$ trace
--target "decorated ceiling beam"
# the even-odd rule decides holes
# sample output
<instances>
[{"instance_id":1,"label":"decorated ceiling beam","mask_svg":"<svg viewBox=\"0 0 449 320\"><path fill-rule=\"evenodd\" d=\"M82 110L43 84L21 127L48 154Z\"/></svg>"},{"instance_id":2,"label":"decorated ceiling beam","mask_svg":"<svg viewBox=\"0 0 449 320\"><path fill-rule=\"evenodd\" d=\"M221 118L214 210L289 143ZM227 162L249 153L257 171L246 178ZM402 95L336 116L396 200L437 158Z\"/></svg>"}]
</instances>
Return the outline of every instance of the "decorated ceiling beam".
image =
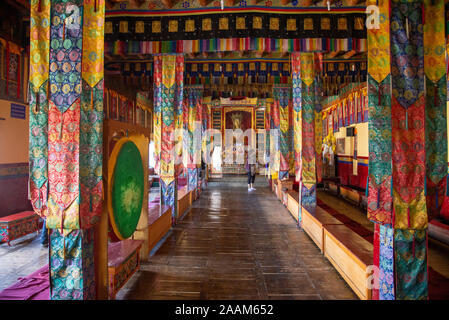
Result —
<instances>
[{"instance_id":1,"label":"decorated ceiling beam","mask_svg":"<svg viewBox=\"0 0 449 320\"><path fill-rule=\"evenodd\" d=\"M258 58L215 59L196 59L186 60L185 77L186 83L191 84L250 84L262 84L287 83L290 75L290 67L287 59L281 58ZM362 82L366 80L366 61L362 59L345 60L343 59L328 59L323 61L323 68L321 72L322 82L322 86L325 96L339 94L341 93L341 87L346 84ZM152 70L152 60L126 60L118 62L110 62L105 65L106 73L115 74L119 73L127 83L132 84L142 83L142 85L150 83L153 75Z\"/></svg>"},{"instance_id":2,"label":"decorated ceiling beam","mask_svg":"<svg viewBox=\"0 0 449 320\"><path fill-rule=\"evenodd\" d=\"M313 10L300 10L283 7L271 10L267 8L262 8L255 10L240 8L231 8L224 10L213 8L166 11L136 10L117 10L108 12L105 27L105 35L106 41L157 41L180 40L195 40L217 38L225 39L234 38L259 38L282 39L322 38L337 39L366 39L365 15L365 8L350 9L346 8L334 8L331 13L325 8L317 8Z\"/></svg>"}]
</instances>

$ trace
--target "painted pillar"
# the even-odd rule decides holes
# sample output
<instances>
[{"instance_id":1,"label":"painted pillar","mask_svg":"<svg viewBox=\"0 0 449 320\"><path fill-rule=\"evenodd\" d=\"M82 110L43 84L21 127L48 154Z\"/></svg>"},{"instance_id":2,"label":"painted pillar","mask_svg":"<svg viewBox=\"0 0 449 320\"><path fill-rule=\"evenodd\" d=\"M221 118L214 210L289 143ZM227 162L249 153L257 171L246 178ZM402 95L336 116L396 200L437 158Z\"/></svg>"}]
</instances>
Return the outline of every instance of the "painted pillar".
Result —
<instances>
[{"instance_id":1,"label":"painted pillar","mask_svg":"<svg viewBox=\"0 0 449 320\"><path fill-rule=\"evenodd\" d=\"M31 200L34 210L40 215L46 218L46 226L50 229L49 258L51 299L95 299L96 293L94 259L94 227L99 221L102 211L102 183L103 71L104 23L105 1L59 0L31 0L30 31L30 187Z\"/></svg>"},{"instance_id":2,"label":"painted pillar","mask_svg":"<svg viewBox=\"0 0 449 320\"><path fill-rule=\"evenodd\" d=\"M294 133L293 108L293 104L291 100L288 107L289 111L288 117L289 123L288 137L289 153L289 177L294 177L295 175L295 168L294 147Z\"/></svg>"},{"instance_id":3,"label":"painted pillar","mask_svg":"<svg viewBox=\"0 0 449 320\"><path fill-rule=\"evenodd\" d=\"M279 122L279 105L277 101L274 97L274 88L273 91L273 101L270 107L271 120L270 141L270 170L271 178L273 181L278 179L279 170L280 164L280 158L279 141L280 137Z\"/></svg>"},{"instance_id":4,"label":"painted pillar","mask_svg":"<svg viewBox=\"0 0 449 320\"><path fill-rule=\"evenodd\" d=\"M289 178L290 163L289 165L290 145L290 138L289 127L290 129L289 115L291 100L291 86L277 86L273 86L274 110L278 116L279 122L279 171L278 178L281 180Z\"/></svg>"},{"instance_id":5,"label":"painted pillar","mask_svg":"<svg viewBox=\"0 0 449 320\"><path fill-rule=\"evenodd\" d=\"M423 34L424 50L424 68L426 95L425 111L426 139L426 179L427 207L430 220L439 214L446 193L447 161L447 105L446 107L447 93L446 58L445 53L446 44L445 37L445 5L443 0L434 1L424 0L425 13Z\"/></svg>"},{"instance_id":6,"label":"painted pillar","mask_svg":"<svg viewBox=\"0 0 449 320\"><path fill-rule=\"evenodd\" d=\"M199 197L201 193L201 185L200 181L201 177L201 144L203 133L203 108L202 99L203 91L200 85L196 90L196 97L195 101L196 105L195 133L194 148L194 162L196 165L197 182L196 187L197 197Z\"/></svg>"},{"instance_id":7,"label":"painted pillar","mask_svg":"<svg viewBox=\"0 0 449 320\"><path fill-rule=\"evenodd\" d=\"M189 191L194 189L196 193L199 194L199 176L201 164L201 147L203 106L202 105L202 93L203 95L202 85L197 86L190 86L186 88L184 102L187 114L184 121L188 121L184 125L187 130L186 133L186 142L184 146L187 155L184 161L188 171L188 185Z\"/></svg>"},{"instance_id":8,"label":"painted pillar","mask_svg":"<svg viewBox=\"0 0 449 320\"><path fill-rule=\"evenodd\" d=\"M293 104L295 112L295 134L296 138L295 153L297 157L296 170L299 177L300 186L299 191L300 206L299 207L299 225L301 225L301 211L303 206L316 206L316 180L315 157L315 82L315 60L313 53L292 53L291 57L292 71L293 97Z\"/></svg>"},{"instance_id":9,"label":"painted pillar","mask_svg":"<svg viewBox=\"0 0 449 320\"><path fill-rule=\"evenodd\" d=\"M442 0L409 1L408 0L379 1L380 15L380 29L368 29L368 88L369 110L369 146L370 150L369 175L368 218L375 222L374 265L378 267L378 290L373 290L373 299L387 300L428 299L427 242L427 231L428 215L435 214L440 206L444 195L447 157L446 98L444 19L444 4Z\"/></svg>"},{"instance_id":10,"label":"painted pillar","mask_svg":"<svg viewBox=\"0 0 449 320\"><path fill-rule=\"evenodd\" d=\"M190 87L185 91L187 92L188 110L188 121L187 125L188 131L188 161L187 165L188 169L188 187L189 191L195 191L197 186L197 170L196 165L194 161L194 135L195 129L196 111L197 113L196 104L196 93L194 87Z\"/></svg>"},{"instance_id":11,"label":"painted pillar","mask_svg":"<svg viewBox=\"0 0 449 320\"><path fill-rule=\"evenodd\" d=\"M175 124L182 116L183 84L184 60L184 56L179 54L154 55L154 132L155 146L156 164L155 168L160 176L161 200L161 205L169 205L172 209L172 218L174 224L177 218L177 183L175 167Z\"/></svg>"},{"instance_id":12,"label":"painted pillar","mask_svg":"<svg viewBox=\"0 0 449 320\"><path fill-rule=\"evenodd\" d=\"M367 210L368 218L375 223L373 250L373 265L378 268L378 281L375 285L372 292L372 299L389 300L394 299L394 281L393 266L394 262L393 249L392 206L392 149L391 134L392 130L391 123L391 73L390 34L390 1L382 0L377 2L372 0L368 5L379 5L379 28L367 28L368 50L368 93L369 115L369 159L368 206Z\"/></svg>"},{"instance_id":13,"label":"painted pillar","mask_svg":"<svg viewBox=\"0 0 449 320\"><path fill-rule=\"evenodd\" d=\"M321 151L323 138L324 138L323 133L322 108L321 104L322 94L323 87L322 78L320 74L322 70L322 61L323 55L320 53L314 53L314 77L315 81L314 90L314 103L315 139L315 155L316 177L316 182L319 183L322 181L322 172L323 160Z\"/></svg>"},{"instance_id":14,"label":"painted pillar","mask_svg":"<svg viewBox=\"0 0 449 320\"><path fill-rule=\"evenodd\" d=\"M270 108L271 110L271 104L267 100L266 104L266 108L265 113L266 116L265 121L265 133L266 139L265 143L266 153L266 159L270 159L270 161L268 161L266 165L266 169L265 173L268 177L269 183L271 188L271 182L272 184L270 169L271 171L271 156L270 151L271 129L271 113Z\"/></svg>"}]
</instances>

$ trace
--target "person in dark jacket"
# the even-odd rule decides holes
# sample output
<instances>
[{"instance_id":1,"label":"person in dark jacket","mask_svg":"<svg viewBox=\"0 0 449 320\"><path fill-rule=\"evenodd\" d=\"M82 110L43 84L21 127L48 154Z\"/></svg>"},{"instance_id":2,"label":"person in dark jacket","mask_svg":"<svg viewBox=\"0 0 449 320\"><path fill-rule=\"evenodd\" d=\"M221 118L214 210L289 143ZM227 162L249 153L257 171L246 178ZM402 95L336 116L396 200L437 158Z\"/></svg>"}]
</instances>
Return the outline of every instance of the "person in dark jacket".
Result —
<instances>
[{"instance_id":1,"label":"person in dark jacket","mask_svg":"<svg viewBox=\"0 0 449 320\"><path fill-rule=\"evenodd\" d=\"M255 162L254 161L250 161L249 159L252 153L251 154L252 150L251 148L246 154L245 161L245 168L247 172L248 178L248 191L251 191L256 190L253 185L254 185L255 178L256 172L256 164L251 162Z\"/></svg>"}]
</instances>

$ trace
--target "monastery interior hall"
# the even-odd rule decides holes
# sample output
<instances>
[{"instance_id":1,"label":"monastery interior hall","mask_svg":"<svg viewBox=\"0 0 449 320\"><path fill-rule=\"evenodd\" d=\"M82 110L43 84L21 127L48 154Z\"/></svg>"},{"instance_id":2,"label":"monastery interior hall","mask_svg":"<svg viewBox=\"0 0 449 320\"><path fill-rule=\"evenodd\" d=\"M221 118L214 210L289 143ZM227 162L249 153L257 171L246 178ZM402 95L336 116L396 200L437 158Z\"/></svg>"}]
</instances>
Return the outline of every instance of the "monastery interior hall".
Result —
<instances>
[{"instance_id":1,"label":"monastery interior hall","mask_svg":"<svg viewBox=\"0 0 449 320\"><path fill-rule=\"evenodd\" d=\"M0 300L449 300L449 165L448 104L449 0L5 0L0 2Z\"/></svg>"}]
</instances>

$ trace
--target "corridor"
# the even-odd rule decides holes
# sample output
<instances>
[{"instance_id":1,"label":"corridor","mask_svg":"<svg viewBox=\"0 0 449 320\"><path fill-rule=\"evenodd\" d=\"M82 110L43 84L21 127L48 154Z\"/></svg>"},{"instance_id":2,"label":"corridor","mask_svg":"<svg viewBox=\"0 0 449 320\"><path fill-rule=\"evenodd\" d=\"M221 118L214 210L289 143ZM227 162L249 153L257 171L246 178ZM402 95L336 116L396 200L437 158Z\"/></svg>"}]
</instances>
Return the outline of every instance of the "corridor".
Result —
<instances>
[{"instance_id":1,"label":"corridor","mask_svg":"<svg viewBox=\"0 0 449 320\"><path fill-rule=\"evenodd\" d=\"M141 268L118 294L117 299L357 299L357 297L308 236L298 228L293 218L270 190L264 177L257 176L255 186L258 190L248 193L245 176L235 176L209 182L208 187L176 226L172 228L166 240L148 261L141 264Z\"/></svg>"}]
</instances>

